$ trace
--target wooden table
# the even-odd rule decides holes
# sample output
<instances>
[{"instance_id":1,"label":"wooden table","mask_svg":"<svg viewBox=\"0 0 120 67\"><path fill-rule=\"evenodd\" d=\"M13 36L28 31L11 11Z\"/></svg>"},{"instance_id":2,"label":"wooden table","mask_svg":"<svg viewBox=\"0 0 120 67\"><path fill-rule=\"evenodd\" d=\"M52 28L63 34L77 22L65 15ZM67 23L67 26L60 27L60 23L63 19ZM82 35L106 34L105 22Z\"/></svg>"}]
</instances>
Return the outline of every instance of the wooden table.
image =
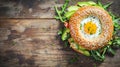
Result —
<instances>
[{"instance_id":1,"label":"wooden table","mask_svg":"<svg viewBox=\"0 0 120 67\"><path fill-rule=\"evenodd\" d=\"M57 31L61 28L62 24L57 20L54 19L55 14L54 7L56 5L60 7L64 2L64 0L0 0L0 67L120 67L120 50L118 50L116 51L116 55L112 57L108 56L106 56L106 58L104 62L97 62L90 58L77 53L70 48L64 46L64 42L61 41L60 36L57 35ZM118 16L120 16L120 0L102 0L103 3L113 2L113 5L108 9L112 12ZM70 4L74 4L79 1L88 1L86 0L70 0ZM70 61L76 58L76 55L78 59L77 62L75 62L71 63Z\"/></svg>"}]
</instances>

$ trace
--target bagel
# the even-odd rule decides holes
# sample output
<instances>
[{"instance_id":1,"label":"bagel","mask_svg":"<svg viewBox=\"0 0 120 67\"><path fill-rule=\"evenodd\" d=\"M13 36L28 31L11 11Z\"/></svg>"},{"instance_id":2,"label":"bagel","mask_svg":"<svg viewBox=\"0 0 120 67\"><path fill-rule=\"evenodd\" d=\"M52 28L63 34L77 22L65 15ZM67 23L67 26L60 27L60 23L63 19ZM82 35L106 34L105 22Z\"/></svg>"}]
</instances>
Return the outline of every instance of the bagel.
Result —
<instances>
[{"instance_id":1,"label":"bagel","mask_svg":"<svg viewBox=\"0 0 120 67\"><path fill-rule=\"evenodd\" d=\"M108 41L110 41L112 38L113 33L114 29L112 19L110 15L109 15L107 11L106 11L102 8L98 6L82 6L84 7L80 7L70 18L69 23L70 32L71 36L78 45L83 47L84 48L88 50L94 50L102 47L107 45Z\"/></svg>"}]
</instances>

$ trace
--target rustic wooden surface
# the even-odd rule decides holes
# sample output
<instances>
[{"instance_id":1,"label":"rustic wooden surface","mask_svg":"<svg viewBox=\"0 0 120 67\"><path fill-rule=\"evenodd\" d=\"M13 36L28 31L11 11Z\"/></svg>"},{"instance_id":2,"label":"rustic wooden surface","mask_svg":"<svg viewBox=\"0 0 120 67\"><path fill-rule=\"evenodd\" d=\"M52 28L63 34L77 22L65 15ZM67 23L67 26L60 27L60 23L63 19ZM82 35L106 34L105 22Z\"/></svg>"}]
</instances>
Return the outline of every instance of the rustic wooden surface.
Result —
<instances>
[{"instance_id":1,"label":"rustic wooden surface","mask_svg":"<svg viewBox=\"0 0 120 67\"><path fill-rule=\"evenodd\" d=\"M91 58L79 54L71 49L72 48L66 47L64 46L64 42L61 41L60 36L57 35L57 31L59 30L62 25L60 22L54 19L55 12L54 9L54 5L61 6L64 2L64 0L0 0L0 67L120 67L120 50L117 50L116 55L112 57L108 56L106 57L105 61L100 63L95 61ZM102 0L103 3L113 2L113 3L109 9L110 11L119 16L120 16L120 0ZM88 1L86 0L70 0L70 4L74 4L79 1ZM75 57L76 57L77 54L78 58L77 62L70 63L70 60Z\"/></svg>"}]
</instances>

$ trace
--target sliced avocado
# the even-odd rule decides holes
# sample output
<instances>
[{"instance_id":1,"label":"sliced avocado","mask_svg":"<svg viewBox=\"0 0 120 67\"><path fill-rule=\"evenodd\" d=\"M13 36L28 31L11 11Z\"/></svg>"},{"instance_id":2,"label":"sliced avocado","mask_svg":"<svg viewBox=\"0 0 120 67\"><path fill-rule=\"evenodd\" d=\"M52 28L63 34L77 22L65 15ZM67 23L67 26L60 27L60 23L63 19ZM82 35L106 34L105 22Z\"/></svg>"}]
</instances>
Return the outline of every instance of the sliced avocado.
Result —
<instances>
[{"instance_id":1,"label":"sliced avocado","mask_svg":"<svg viewBox=\"0 0 120 67\"><path fill-rule=\"evenodd\" d=\"M77 4L82 7L83 6L93 6L98 5L96 3L92 1L87 1L89 2L78 2Z\"/></svg>"},{"instance_id":2,"label":"sliced avocado","mask_svg":"<svg viewBox=\"0 0 120 67\"><path fill-rule=\"evenodd\" d=\"M74 48L73 49L86 56L90 56L90 55L89 51L79 45L75 42L74 43L73 38L69 38L70 47Z\"/></svg>"},{"instance_id":3,"label":"sliced avocado","mask_svg":"<svg viewBox=\"0 0 120 67\"><path fill-rule=\"evenodd\" d=\"M68 12L67 12L63 15L69 20L71 16L76 12L74 11L70 11Z\"/></svg>"},{"instance_id":4,"label":"sliced avocado","mask_svg":"<svg viewBox=\"0 0 120 67\"><path fill-rule=\"evenodd\" d=\"M75 11L79 9L81 7L75 6L70 6L69 8L68 6L68 10L67 8L68 12L73 11Z\"/></svg>"}]
</instances>

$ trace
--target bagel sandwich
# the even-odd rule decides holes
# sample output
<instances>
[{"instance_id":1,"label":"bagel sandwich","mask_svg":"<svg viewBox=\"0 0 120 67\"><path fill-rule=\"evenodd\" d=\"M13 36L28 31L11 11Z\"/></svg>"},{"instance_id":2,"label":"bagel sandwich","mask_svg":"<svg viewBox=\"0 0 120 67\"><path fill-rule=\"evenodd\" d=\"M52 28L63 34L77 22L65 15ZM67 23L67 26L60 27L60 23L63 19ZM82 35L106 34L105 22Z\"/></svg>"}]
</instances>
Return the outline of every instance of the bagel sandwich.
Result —
<instances>
[{"instance_id":1,"label":"bagel sandwich","mask_svg":"<svg viewBox=\"0 0 120 67\"><path fill-rule=\"evenodd\" d=\"M62 9L63 7L67 7L68 3L69 0L66 0L66 2L62 7L61 13L57 8L55 8L58 15L58 18L56 15L56 19L58 19L62 22L63 22L65 27L64 29L59 31L60 36L61 34L61 38L64 42L65 41L69 42L71 48L77 52L84 55L88 56L92 56L95 60L103 61L105 58L104 54L111 48L112 48L113 43L116 38L117 37L120 42L118 35L114 34L116 30L115 23L114 24L115 17L114 19L112 13L108 12L107 10L108 6L112 3L110 3L106 5L102 5L99 1L99 4L96 3L92 1L84 2L79 2L74 6L70 6L68 7L66 13L65 10L66 9ZM112 53L115 51L111 52ZM62 12L63 10L64 12ZM118 42L117 43L118 45Z\"/></svg>"}]
</instances>

